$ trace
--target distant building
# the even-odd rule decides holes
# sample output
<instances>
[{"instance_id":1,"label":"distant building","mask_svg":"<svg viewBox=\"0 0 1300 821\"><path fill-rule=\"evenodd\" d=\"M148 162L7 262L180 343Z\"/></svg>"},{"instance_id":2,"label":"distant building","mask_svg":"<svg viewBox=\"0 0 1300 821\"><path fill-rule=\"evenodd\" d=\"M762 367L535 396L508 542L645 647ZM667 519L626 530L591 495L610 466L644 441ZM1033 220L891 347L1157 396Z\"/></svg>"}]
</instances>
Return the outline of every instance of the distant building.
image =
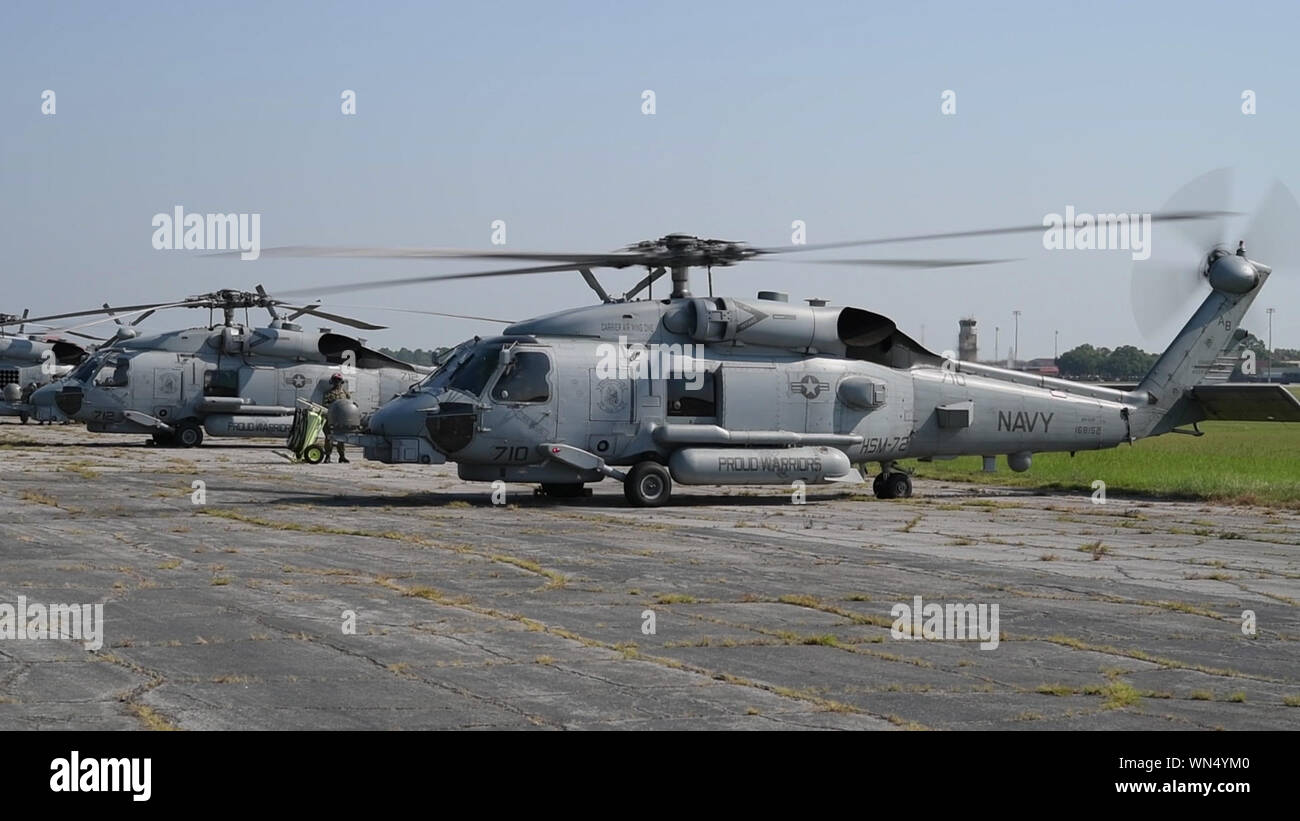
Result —
<instances>
[{"instance_id":1,"label":"distant building","mask_svg":"<svg viewBox=\"0 0 1300 821\"><path fill-rule=\"evenodd\" d=\"M1059 376L1059 369L1054 358L1047 357L1030 360L1019 364L1018 370L1020 370L1045 376Z\"/></svg>"},{"instance_id":2,"label":"distant building","mask_svg":"<svg viewBox=\"0 0 1300 821\"><path fill-rule=\"evenodd\" d=\"M968 361L973 362L978 361L978 349L977 336L975 328L977 321L973 318L964 318L959 321L959 331L957 357L959 361Z\"/></svg>"}]
</instances>

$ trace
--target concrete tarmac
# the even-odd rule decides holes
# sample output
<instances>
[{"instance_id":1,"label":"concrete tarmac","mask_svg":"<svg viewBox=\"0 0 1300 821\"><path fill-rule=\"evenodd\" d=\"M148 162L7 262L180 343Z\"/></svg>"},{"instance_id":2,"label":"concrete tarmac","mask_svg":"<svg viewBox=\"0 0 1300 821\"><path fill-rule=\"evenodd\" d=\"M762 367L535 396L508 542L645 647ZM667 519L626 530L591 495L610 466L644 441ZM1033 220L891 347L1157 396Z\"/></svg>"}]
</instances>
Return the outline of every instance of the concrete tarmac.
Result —
<instances>
[{"instance_id":1,"label":"concrete tarmac","mask_svg":"<svg viewBox=\"0 0 1300 821\"><path fill-rule=\"evenodd\" d=\"M507 485L505 505L493 505L490 486L459 481L452 466L390 466L366 462L313 466L290 464L265 441L210 440L194 451L152 447L141 437L91 434L76 426L41 427L4 422L0 436L0 729L525 729L1300 729L1300 511L1113 497L1097 506L1087 494L1066 495L919 480L912 500L879 501L866 486L813 486L800 506L785 487L677 487L669 507L632 510L613 481L596 484L589 499L536 498L529 486ZM6 636L3 609L26 604L103 604L102 648L88 651L81 641ZM924 638L924 623L895 627L897 605L912 605L982 605L997 646L974 631Z\"/></svg>"}]
</instances>

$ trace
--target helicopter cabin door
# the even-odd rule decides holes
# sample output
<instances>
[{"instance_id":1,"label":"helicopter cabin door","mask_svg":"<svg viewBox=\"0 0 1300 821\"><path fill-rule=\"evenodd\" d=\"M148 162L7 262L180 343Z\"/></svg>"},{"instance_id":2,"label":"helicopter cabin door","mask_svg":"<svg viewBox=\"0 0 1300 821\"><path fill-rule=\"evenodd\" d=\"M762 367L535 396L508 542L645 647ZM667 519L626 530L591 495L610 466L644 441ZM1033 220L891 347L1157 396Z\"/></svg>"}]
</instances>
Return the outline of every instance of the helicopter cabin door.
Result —
<instances>
[{"instance_id":1,"label":"helicopter cabin door","mask_svg":"<svg viewBox=\"0 0 1300 821\"><path fill-rule=\"evenodd\" d=\"M531 462L535 457L535 447L538 443L554 441L557 433L557 377L550 352L540 348L534 349L516 345L509 350L508 359L498 372L487 393L491 410L482 417L483 427L478 438L492 447L495 461L503 464Z\"/></svg>"},{"instance_id":2,"label":"helicopter cabin door","mask_svg":"<svg viewBox=\"0 0 1300 821\"><path fill-rule=\"evenodd\" d=\"M782 397L782 372L774 362L749 362L727 361L719 368L721 387L721 418L717 424L731 431L758 431L779 429L779 407Z\"/></svg>"},{"instance_id":3,"label":"helicopter cabin door","mask_svg":"<svg viewBox=\"0 0 1300 821\"><path fill-rule=\"evenodd\" d=\"M277 369L272 367L258 366L245 366L244 373L245 380L242 387L242 396L252 400L252 404L265 405L270 405L278 400Z\"/></svg>"}]
</instances>

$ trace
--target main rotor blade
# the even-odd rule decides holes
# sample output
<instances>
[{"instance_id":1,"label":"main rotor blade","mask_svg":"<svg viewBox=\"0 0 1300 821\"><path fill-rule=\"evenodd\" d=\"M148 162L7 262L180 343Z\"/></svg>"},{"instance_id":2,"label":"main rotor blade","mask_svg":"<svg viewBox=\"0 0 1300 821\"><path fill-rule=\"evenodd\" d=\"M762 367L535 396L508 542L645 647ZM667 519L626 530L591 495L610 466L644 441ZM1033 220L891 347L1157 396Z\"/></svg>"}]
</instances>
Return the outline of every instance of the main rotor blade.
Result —
<instances>
[{"instance_id":1,"label":"main rotor blade","mask_svg":"<svg viewBox=\"0 0 1300 821\"><path fill-rule=\"evenodd\" d=\"M174 307L183 307L199 303L193 303L187 300L182 302L162 303L157 303L129 306L117 306L107 310L103 308L28 318L26 322L41 322L58 319L107 314L111 317L119 318L143 311L148 311ZM24 320L16 319L11 321L0 320L0 325L17 324Z\"/></svg>"},{"instance_id":2,"label":"main rotor blade","mask_svg":"<svg viewBox=\"0 0 1300 821\"><path fill-rule=\"evenodd\" d=\"M982 229L966 231L892 237L863 240L753 249L760 254L778 254L907 242L1007 235L1012 234L1042 232L1048 227L1040 223L1035 225ZM1220 211L1173 211L1152 214L1152 222L1176 222L1192 220L1203 220L1236 215L1236 212Z\"/></svg>"},{"instance_id":3,"label":"main rotor blade","mask_svg":"<svg viewBox=\"0 0 1300 821\"><path fill-rule=\"evenodd\" d=\"M59 335L70 335L101 342L106 340L103 338L77 332L73 329L84 326L79 325L68 327L58 327L50 325L47 323L35 323L45 326L39 333L44 336ZM108 321L106 319L99 321Z\"/></svg>"},{"instance_id":4,"label":"main rotor blade","mask_svg":"<svg viewBox=\"0 0 1300 821\"><path fill-rule=\"evenodd\" d=\"M1022 261L1022 258L994 259L924 259L890 258L830 259L806 260L780 260L759 258L760 261L773 262L779 261L797 265L811 264L828 265L851 265L919 269L929 269L997 264Z\"/></svg>"},{"instance_id":5,"label":"main rotor blade","mask_svg":"<svg viewBox=\"0 0 1300 821\"><path fill-rule=\"evenodd\" d=\"M275 257L419 259L465 259L508 260L581 263L598 267L622 267L638 264L641 255L628 253L552 252L537 252L448 248L396 248L319 246L302 245L274 247L262 250L261 255ZM203 255L218 257L235 255L243 252L234 251Z\"/></svg>"},{"instance_id":6,"label":"main rotor blade","mask_svg":"<svg viewBox=\"0 0 1300 821\"><path fill-rule=\"evenodd\" d=\"M366 330L382 330L386 327L324 311L314 306L303 306L283 305L296 312L295 317L304 313L338 322L353 327Z\"/></svg>"},{"instance_id":7,"label":"main rotor blade","mask_svg":"<svg viewBox=\"0 0 1300 821\"><path fill-rule=\"evenodd\" d=\"M373 310L398 312L477 321L482 321L509 325L518 321L497 318L422 310L377 306L339 305L337 307L362 310Z\"/></svg>"},{"instance_id":8,"label":"main rotor blade","mask_svg":"<svg viewBox=\"0 0 1300 821\"><path fill-rule=\"evenodd\" d=\"M359 281L329 286L284 291L278 292L285 296L320 295L353 291L401 286L443 280L465 279L577 270L577 266L570 264L555 265L461 273L428 275L369 281Z\"/></svg>"}]
</instances>

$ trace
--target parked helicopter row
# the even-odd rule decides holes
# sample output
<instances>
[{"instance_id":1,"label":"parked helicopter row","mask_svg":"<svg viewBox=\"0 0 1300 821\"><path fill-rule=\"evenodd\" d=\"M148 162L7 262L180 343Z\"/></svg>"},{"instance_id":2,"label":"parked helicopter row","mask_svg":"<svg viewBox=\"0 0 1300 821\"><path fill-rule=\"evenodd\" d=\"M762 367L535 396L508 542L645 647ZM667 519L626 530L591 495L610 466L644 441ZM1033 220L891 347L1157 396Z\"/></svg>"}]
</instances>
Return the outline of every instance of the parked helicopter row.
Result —
<instances>
[{"instance_id":1,"label":"parked helicopter row","mask_svg":"<svg viewBox=\"0 0 1300 821\"><path fill-rule=\"evenodd\" d=\"M305 313L372 330L380 327L271 297L265 292L220 291L174 302L58 314L26 320L47 322L108 311L119 320L118 335L63 378L38 389L28 398L33 416L57 412L95 431L150 434L156 443L197 446L204 437L289 435L298 399L319 399L332 373L345 369L354 402L331 410L332 438L361 446L367 459L386 463L455 464L462 480L533 483L549 496L570 497L607 478L620 482L631 505L658 506L668 502L674 483L708 485L861 482L860 465L879 464L872 491L880 498L910 497L913 483L901 460L1004 455L1013 471L1027 470L1035 453L1109 448L1164 433L1200 433L1195 424L1206 419L1300 421L1300 400L1279 385L1226 383L1247 336L1240 321L1271 275L1271 266L1198 231L1202 262L1185 279L1208 293L1145 378L1131 390L1078 383L947 358L930 351L881 314L860 308L791 304L783 294L762 291L756 299L712 295L712 269L770 255L897 242L1038 231L1041 225L772 249L675 233L610 253L584 253L292 247L264 251L265 259L279 256L521 260L535 264L499 270L430 275L310 289L314 295L453 279L577 271L601 302L511 324L497 335L475 337L455 347L435 369L410 366L333 331L307 332L293 322ZM120 319L171 307L219 309L225 321L203 328L140 336ZM1276 251L1300 217L1294 198L1275 189L1266 215L1251 226L1262 247ZM873 258L809 262L917 268L984 264L995 260ZM644 267L648 273L631 290L613 297L595 277L593 269ZM1216 224L1225 212L1174 210L1152 215L1153 222ZM627 363L668 351L667 368L603 368L612 345ZM267 309L270 325L254 329L233 320L240 307ZM709 271L709 296L696 296L689 288L692 267ZM667 298L650 298L653 283L667 273L673 285Z\"/></svg>"}]
</instances>

